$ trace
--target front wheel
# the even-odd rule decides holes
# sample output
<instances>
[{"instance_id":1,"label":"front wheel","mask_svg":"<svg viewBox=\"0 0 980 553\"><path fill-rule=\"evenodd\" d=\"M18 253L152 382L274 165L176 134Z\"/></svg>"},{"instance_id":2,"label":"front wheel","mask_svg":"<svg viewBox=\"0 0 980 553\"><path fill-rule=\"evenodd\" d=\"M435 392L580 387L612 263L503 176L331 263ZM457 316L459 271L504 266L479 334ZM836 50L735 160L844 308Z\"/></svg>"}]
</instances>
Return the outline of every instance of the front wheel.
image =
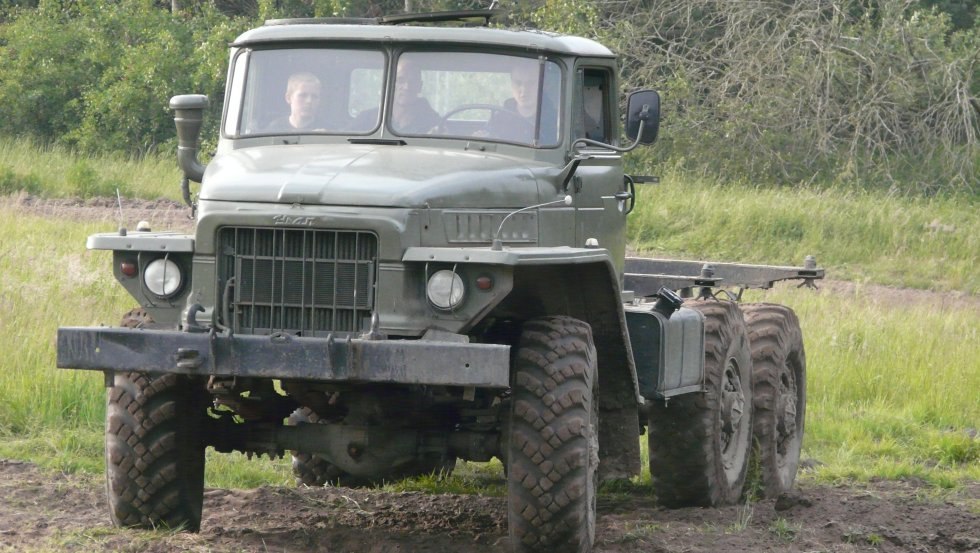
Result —
<instances>
[{"instance_id":1,"label":"front wheel","mask_svg":"<svg viewBox=\"0 0 980 553\"><path fill-rule=\"evenodd\" d=\"M758 303L743 305L742 309L748 329L752 353L755 419L754 430L764 496L775 497L793 487L799 464L804 428L806 401L806 363L801 328L796 314L788 307L776 304Z\"/></svg>"},{"instance_id":2,"label":"front wheel","mask_svg":"<svg viewBox=\"0 0 980 553\"><path fill-rule=\"evenodd\" d=\"M155 377L139 373L115 373L113 386L108 389L106 421L105 452L108 500L111 520L115 526L147 528L180 527L190 531L199 531L202 516L205 458L203 427L206 421L207 396L202 387L186 377L170 374Z\"/></svg>"},{"instance_id":3,"label":"front wheel","mask_svg":"<svg viewBox=\"0 0 980 553\"><path fill-rule=\"evenodd\" d=\"M749 463L752 432L752 368L748 337L742 315L736 303L714 300L684 302L685 306L703 313L705 329L704 378L705 392L682 395L665 401L654 402L650 410L648 430L651 474L658 500L667 507L714 506L736 503L741 496Z\"/></svg>"},{"instance_id":4,"label":"front wheel","mask_svg":"<svg viewBox=\"0 0 980 553\"><path fill-rule=\"evenodd\" d=\"M556 316L534 319L524 324L514 364L507 478L509 532L513 550L521 552L559 551L564 552L585 552L591 550L595 533L596 489L596 471L598 464L597 407L595 402L596 354L589 325L574 318Z\"/></svg>"}]
</instances>

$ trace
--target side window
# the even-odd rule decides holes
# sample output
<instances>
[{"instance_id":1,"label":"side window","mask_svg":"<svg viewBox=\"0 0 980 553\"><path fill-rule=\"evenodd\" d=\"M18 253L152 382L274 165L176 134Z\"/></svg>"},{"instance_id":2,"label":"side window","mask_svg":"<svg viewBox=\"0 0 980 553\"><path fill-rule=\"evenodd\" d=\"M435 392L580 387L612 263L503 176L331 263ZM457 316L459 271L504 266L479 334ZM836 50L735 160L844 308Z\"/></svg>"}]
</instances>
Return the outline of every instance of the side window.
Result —
<instances>
[{"instance_id":1,"label":"side window","mask_svg":"<svg viewBox=\"0 0 980 553\"><path fill-rule=\"evenodd\" d=\"M576 114L576 138L587 138L603 142L608 142L610 133L609 126L611 76L607 70L596 68L585 68L580 71L581 96L580 113Z\"/></svg>"}]
</instances>

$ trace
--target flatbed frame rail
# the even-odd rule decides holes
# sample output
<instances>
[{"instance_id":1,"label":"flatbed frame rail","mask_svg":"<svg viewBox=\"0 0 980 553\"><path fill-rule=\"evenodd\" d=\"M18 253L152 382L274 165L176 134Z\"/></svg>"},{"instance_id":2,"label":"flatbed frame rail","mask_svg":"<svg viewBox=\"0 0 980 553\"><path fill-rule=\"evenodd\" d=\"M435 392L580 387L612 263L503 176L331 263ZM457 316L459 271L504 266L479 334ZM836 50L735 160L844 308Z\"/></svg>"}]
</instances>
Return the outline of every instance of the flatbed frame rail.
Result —
<instances>
[{"instance_id":1,"label":"flatbed frame rail","mask_svg":"<svg viewBox=\"0 0 980 553\"><path fill-rule=\"evenodd\" d=\"M818 267L814 256L807 256L802 267L759 265L630 257L626 257L624 275L624 290L630 290L638 297L655 296L662 286L674 290L684 290L696 287L730 287L744 289L770 289L777 281L790 280L801 280L801 286L815 287L814 281L824 278L825 270Z\"/></svg>"}]
</instances>

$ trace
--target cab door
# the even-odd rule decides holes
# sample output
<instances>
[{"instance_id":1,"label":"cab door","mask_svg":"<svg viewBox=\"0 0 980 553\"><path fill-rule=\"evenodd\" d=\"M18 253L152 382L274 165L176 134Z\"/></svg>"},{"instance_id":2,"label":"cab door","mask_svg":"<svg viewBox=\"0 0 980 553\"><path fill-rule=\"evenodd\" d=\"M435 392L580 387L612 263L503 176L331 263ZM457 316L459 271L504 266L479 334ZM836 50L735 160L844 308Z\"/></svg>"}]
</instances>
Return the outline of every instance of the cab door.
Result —
<instances>
[{"instance_id":1,"label":"cab door","mask_svg":"<svg viewBox=\"0 0 980 553\"><path fill-rule=\"evenodd\" d=\"M622 276L625 253L626 216L632 205L632 198L624 182L622 154L594 144L587 144L571 149L573 153L588 154L588 158L581 163L569 185L576 209L576 240L578 246L585 246L590 237L596 239L599 247L609 250L618 274ZM602 143L617 145L618 137L615 115L614 72L610 66L583 64L576 67L570 117L573 141L583 138Z\"/></svg>"}]
</instances>

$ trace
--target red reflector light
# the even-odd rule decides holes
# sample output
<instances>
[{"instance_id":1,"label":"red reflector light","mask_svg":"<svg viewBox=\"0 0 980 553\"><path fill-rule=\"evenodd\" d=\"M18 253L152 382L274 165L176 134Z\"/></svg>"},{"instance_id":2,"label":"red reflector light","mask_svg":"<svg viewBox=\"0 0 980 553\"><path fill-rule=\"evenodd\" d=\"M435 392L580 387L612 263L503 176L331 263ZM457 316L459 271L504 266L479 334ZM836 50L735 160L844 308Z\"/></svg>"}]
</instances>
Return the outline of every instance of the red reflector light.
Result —
<instances>
[{"instance_id":1,"label":"red reflector light","mask_svg":"<svg viewBox=\"0 0 980 553\"><path fill-rule=\"evenodd\" d=\"M493 289L493 281L491 277L487 276L481 276L476 279L476 285L478 289L486 291Z\"/></svg>"},{"instance_id":2,"label":"red reflector light","mask_svg":"<svg viewBox=\"0 0 980 553\"><path fill-rule=\"evenodd\" d=\"M124 275L130 277L134 277L138 274L138 270L136 264L129 261L125 261L120 263L120 272Z\"/></svg>"}]
</instances>

